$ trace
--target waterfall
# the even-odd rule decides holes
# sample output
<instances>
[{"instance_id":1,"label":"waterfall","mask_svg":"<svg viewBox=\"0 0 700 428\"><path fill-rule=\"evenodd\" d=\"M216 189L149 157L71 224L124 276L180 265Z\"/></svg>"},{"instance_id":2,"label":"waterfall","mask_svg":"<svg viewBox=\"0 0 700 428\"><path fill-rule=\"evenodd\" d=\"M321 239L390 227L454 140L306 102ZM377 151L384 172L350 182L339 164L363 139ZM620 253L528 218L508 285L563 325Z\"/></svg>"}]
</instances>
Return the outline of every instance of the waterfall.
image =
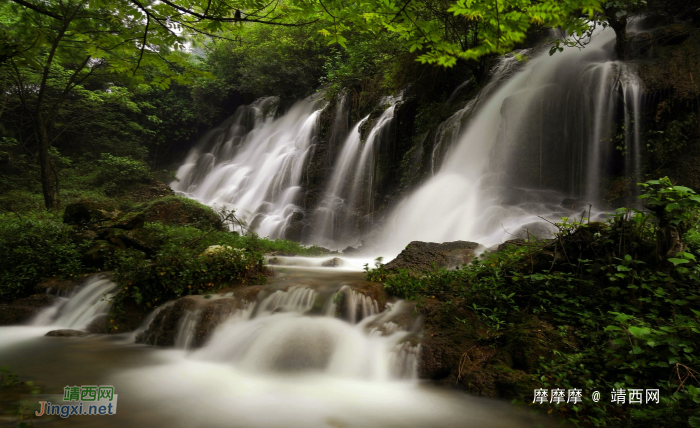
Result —
<instances>
[{"instance_id":1,"label":"waterfall","mask_svg":"<svg viewBox=\"0 0 700 428\"><path fill-rule=\"evenodd\" d=\"M375 164L378 148L383 134L393 120L396 104L402 99L398 97L385 97L379 104L387 107L374 123L365 140L362 140L362 129L369 119L369 115L361 119L349 132L335 163L334 168L324 192L324 198L315 213L313 225L313 241L321 245L330 246L341 246L355 242L359 234L357 218L374 210L374 190Z\"/></svg>"},{"instance_id":2,"label":"waterfall","mask_svg":"<svg viewBox=\"0 0 700 428\"><path fill-rule=\"evenodd\" d=\"M111 294L117 287L114 282L97 274L86 280L84 284L74 290L68 298L59 297L56 303L43 310L32 320L31 325L46 325L74 329L83 329L87 327L95 320L109 312Z\"/></svg>"},{"instance_id":3,"label":"waterfall","mask_svg":"<svg viewBox=\"0 0 700 428\"><path fill-rule=\"evenodd\" d=\"M241 107L230 120L206 134L191 151L177 173L177 180L170 185L177 192L193 198L207 205L237 209L237 215L262 236L274 238L282 237L294 215L303 212L300 203L303 176L307 157L312 147L317 121L320 111L318 97L311 97L297 103L286 113L278 118L273 117L279 99L272 97L261 99L248 106Z\"/></svg>"},{"instance_id":4,"label":"waterfall","mask_svg":"<svg viewBox=\"0 0 700 428\"><path fill-rule=\"evenodd\" d=\"M564 216L581 216L583 210L573 212L561 202L567 198L578 198L579 203L590 203L602 210L601 178L620 172L622 163L612 143L618 105L624 105L624 115L633 124L625 126L627 159L624 163L628 176L640 177L640 148L639 135L641 86L633 71L625 64L611 60L615 36L612 30L604 29L593 36L584 50L569 49L551 56L546 52L537 53L519 68L512 65L513 58L503 58L494 71L494 77L487 87L489 92L478 97L440 127L439 138L450 140L457 130L460 135L447 150L436 144L434 156L437 173L395 207L379 240L387 253L396 253L411 240L434 241L473 240L489 246L522 235L525 229L539 236L549 235L553 229L538 216L556 220Z\"/></svg>"}]
</instances>

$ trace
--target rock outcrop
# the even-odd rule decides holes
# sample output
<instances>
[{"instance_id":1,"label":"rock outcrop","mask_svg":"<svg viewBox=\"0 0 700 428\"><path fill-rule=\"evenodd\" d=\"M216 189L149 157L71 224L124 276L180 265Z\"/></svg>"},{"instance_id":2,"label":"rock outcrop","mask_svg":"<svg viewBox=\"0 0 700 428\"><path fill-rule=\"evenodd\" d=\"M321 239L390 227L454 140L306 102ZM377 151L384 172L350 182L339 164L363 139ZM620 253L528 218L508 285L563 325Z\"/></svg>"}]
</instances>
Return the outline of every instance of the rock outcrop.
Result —
<instances>
[{"instance_id":1,"label":"rock outcrop","mask_svg":"<svg viewBox=\"0 0 700 428\"><path fill-rule=\"evenodd\" d=\"M458 241L442 243L433 243L417 241L413 241L393 260L384 265L384 269L391 271L395 271L399 269L408 269L418 271L428 271L437 268L451 268L458 267L470 261L474 258L475 250L479 247L478 243L463 241Z\"/></svg>"}]
</instances>

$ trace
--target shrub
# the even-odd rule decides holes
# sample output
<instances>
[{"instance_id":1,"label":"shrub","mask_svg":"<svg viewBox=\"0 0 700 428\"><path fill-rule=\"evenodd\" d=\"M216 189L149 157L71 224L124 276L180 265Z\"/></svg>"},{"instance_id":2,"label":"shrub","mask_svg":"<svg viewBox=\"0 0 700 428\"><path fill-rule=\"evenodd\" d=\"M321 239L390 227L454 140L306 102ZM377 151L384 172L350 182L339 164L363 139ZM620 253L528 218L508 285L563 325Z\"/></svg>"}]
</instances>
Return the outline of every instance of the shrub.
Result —
<instances>
[{"instance_id":1,"label":"shrub","mask_svg":"<svg viewBox=\"0 0 700 428\"><path fill-rule=\"evenodd\" d=\"M38 283L41 279L52 276L68 277L79 273L81 268L79 247L70 240L70 228L54 218L37 216L30 217L5 214L0 216L0 299L12 299L29 293L32 287Z\"/></svg>"},{"instance_id":2,"label":"shrub","mask_svg":"<svg viewBox=\"0 0 700 428\"><path fill-rule=\"evenodd\" d=\"M99 170L97 174L97 179L100 184L104 186L107 191L114 192L137 183L146 182L152 179L152 175L148 166L145 162L126 157L113 156L112 154L103 153L98 161L99 165Z\"/></svg>"}]
</instances>

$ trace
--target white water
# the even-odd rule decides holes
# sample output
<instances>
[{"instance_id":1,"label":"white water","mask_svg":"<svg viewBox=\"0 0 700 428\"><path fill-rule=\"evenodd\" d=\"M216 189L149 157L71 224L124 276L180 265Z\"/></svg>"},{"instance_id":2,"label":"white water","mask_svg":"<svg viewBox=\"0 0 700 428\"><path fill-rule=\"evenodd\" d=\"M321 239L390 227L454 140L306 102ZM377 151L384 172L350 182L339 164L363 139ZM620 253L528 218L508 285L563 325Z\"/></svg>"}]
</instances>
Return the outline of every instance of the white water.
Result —
<instances>
[{"instance_id":1,"label":"white water","mask_svg":"<svg viewBox=\"0 0 700 428\"><path fill-rule=\"evenodd\" d=\"M539 216L557 221L562 216L582 216L584 212L573 212L560 204L564 198L578 198L583 202L598 206L601 199L601 179L611 168L611 125L620 87L630 101L625 106L636 127L630 138L628 175L639 176L639 109L640 85L626 65L611 61L614 36L612 29L598 32L584 50L568 49L551 57L546 51L538 54L490 94L467 106L445 124L448 143L454 135L454 128L462 132L440 161L441 144L437 144L434 156L437 173L409 196L395 209L378 240L386 253L396 253L412 240L439 242L459 240L472 240L488 246L525 234L525 230L542 237L553 231ZM501 81L500 69L509 69L503 64L513 60L505 58L496 71L495 80ZM466 128L462 124L462 116L471 112Z\"/></svg>"},{"instance_id":2,"label":"white water","mask_svg":"<svg viewBox=\"0 0 700 428\"><path fill-rule=\"evenodd\" d=\"M275 120L274 115L277 98L263 98L249 106L241 107L229 122L209 132L190 152L184 164L178 169L177 180L170 185L176 191L211 206L234 208L239 218L246 222L262 236L274 238L282 237L292 215L304 211L300 208L301 186L306 160L311 149L320 110L317 98L311 97L292 106L288 112Z\"/></svg>"},{"instance_id":3,"label":"white water","mask_svg":"<svg viewBox=\"0 0 700 428\"><path fill-rule=\"evenodd\" d=\"M40 312L30 323L36 326L51 326L55 328L83 329L89 326L91 322L109 312L111 293L116 287L115 282L98 275L86 280L84 284L75 289L68 298L59 297L56 303Z\"/></svg>"}]
</instances>

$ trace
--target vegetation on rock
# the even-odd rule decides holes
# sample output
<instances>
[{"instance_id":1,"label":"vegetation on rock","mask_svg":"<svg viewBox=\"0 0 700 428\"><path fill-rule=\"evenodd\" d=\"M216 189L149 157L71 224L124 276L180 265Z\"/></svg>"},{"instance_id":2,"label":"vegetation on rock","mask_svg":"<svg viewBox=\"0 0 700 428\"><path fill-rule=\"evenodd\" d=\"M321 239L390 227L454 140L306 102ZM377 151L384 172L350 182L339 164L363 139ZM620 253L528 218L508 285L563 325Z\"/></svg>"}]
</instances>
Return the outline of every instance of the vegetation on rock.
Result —
<instances>
[{"instance_id":1,"label":"vegetation on rock","mask_svg":"<svg viewBox=\"0 0 700 428\"><path fill-rule=\"evenodd\" d=\"M696 260L699 196L688 188L672 185L666 178L642 184L647 192L642 195L647 210L619 209L604 223L580 219L564 219L557 225L559 232L554 240L517 240L458 269L419 272L401 269L396 273L387 272L381 264L366 273L369 280L383 281L388 292L398 297L420 300L430 315L425 324L430 325L436 313L461 313L450 320L457 326L471 326L471 340L455 339L443 345L449 352L459 352L465 362L479 353L488 362L486 371L506 369L521 373L507 378L518 387L491 392L468 382L463 361L456 360L438 379L451 375L461 386L479 394L509 396L531 403L533 381L543 388L580 388L585 391L582 404L552 406L552 410L581 426L694 426L700 401L700 382L697 375L700 363L700 272ZM611 404L609 400L591 401L591 392L598 390L607 398L613 389L660 388L660 405Z\"/></svg>"}]
</instances>

